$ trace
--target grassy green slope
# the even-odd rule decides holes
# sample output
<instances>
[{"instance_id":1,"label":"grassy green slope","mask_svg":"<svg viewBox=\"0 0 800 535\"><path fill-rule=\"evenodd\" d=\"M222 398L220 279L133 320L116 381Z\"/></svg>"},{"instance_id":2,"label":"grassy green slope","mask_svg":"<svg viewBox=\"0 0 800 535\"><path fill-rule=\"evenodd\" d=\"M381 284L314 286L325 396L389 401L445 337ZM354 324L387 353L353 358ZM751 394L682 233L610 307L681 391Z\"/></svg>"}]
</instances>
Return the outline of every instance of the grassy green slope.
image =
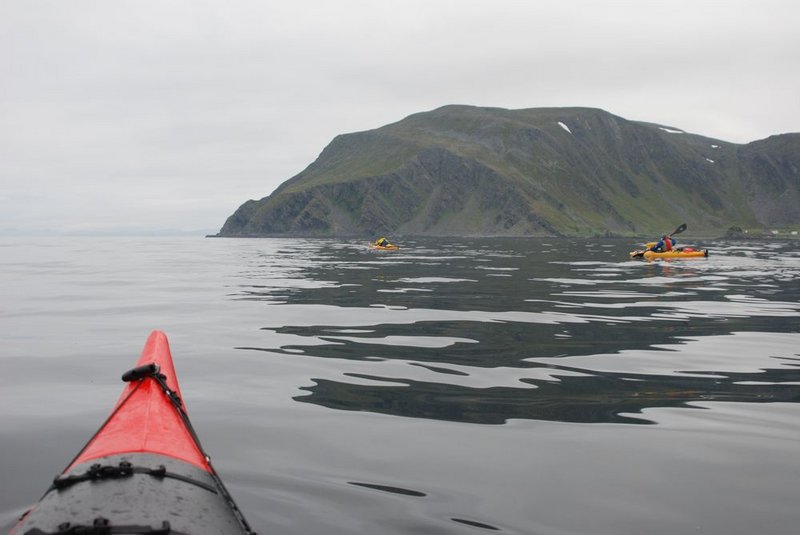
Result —
<instances>
[{"instance_id":1,"label":"grassy green slope","mask_svg":"<svg viewBox=\"0 0 800 535\"><path fill-rule=\"evenodd\" d=\"M516 110L447 105L374 130L338 136L307 169L278 188L270 197L245 205L227 221L220 234L313 233L322 234L397 231L440 234L591 234L605 229L622 234L652 233L674 226L676 221L692 221L692 227L718 231L734 223L751 226L760 224L751 205L762 174L778 168L783 178L793 162L780 159L795 149L796 139L784 140L742 151L742 146L687 133L677 133L675 128L628 120L594 108L543 108ZM799 194L781 178L772 181L788 192L784 204L787 208ZM778 193L759 196L759 205L764 209Z\"/></svg>"}]
</instances>

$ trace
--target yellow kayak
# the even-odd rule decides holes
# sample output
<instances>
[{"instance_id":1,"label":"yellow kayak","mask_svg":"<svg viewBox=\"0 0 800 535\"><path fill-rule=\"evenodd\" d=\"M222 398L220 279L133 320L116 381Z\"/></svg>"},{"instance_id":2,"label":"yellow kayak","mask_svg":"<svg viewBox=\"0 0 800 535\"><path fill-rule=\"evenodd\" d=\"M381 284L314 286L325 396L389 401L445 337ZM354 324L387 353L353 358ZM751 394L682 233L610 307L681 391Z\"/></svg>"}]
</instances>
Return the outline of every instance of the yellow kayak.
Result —
<instances>
[{"instance_id":1,"label":"yellow kayak","mask_svg":"<svg viewBox=\"0 0 800 535\"><path fill-rule=\"evenodd\" d=\"M399 250L399 246L391 244L389 245L383 246L374 244L370 244L370 248L374 250L384 250L386 251Z\"/></svg>"},{"instance_id":2,"label":"yellow kayak","mask_svg":"<svg viewBox=\"0 0 800 535\"><path fill-rule=\"evenodd\" d=\"M648 260L665 259L699 258L708 257L708 249L701 250L689 247L687 247L664 252L644 251L633 251L629 254L631 258L643 258Z\"/></svg>"}]
</instances>

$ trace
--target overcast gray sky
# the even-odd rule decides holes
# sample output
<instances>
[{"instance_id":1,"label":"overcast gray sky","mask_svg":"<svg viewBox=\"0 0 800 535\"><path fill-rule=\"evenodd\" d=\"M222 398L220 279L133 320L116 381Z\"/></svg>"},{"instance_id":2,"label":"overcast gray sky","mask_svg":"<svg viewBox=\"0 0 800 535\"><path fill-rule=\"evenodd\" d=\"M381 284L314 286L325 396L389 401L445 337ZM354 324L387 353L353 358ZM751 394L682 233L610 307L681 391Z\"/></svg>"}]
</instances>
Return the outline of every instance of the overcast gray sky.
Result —
<instances>
[{"instance_id":1,"label":"overcast gray sky","mask_svg":"<svg viewBox=\"0 0 800 535\"><path fill-rule=\"evenodd\" d=\"M306 167L337 134L376 128L411 114L451 104L522 108L554 106L595 106L629 119L654 122L740 144L800 128L800 3L795 0L712 1L494 0L129 0L0 0L0 233L37 232L215 231L244 200L263 197Z\"/></svg>"}]
</instances>

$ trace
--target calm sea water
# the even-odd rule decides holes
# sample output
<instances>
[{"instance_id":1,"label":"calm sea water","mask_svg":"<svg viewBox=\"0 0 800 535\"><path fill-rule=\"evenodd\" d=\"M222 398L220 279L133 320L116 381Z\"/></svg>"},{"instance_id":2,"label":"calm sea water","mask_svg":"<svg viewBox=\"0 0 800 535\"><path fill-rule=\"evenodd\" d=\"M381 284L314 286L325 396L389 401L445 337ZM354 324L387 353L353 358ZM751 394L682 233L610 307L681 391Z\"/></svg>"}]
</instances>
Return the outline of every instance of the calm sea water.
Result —
<instances>
[{"instance_id":1,"label":"calm sea water","mask_svg":"<svg viewBox=\"0 0 800 535\"><path fill-rule=\"evenodd\" d=\"M0 239L0 523L4 530L42 493L105 418L122 387L118 376L133 365L151 329L167 332L190 415L216 467L253 526L262 534L424 533L429 534L712 534L795 533L800 515L800 242L699 243L712 249L708 259L666 262L631 261L627 254L636 243L545 239L406 239L400 252L375 253L358 241L258 239L134 238Z\"/></svg>"}]
</instances>

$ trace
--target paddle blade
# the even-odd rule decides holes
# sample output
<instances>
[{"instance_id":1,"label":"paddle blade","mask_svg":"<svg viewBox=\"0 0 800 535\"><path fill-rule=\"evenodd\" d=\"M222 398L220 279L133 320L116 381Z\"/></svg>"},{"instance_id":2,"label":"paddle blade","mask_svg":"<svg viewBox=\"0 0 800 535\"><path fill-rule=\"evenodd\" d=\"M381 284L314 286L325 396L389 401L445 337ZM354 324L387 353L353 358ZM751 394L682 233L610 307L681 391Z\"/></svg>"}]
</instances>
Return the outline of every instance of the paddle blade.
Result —
<instances>
[{"instance_id":1,"label":"paddle blade","mask_svg":"<svg viewBox=\"0 0 800 535\"><path fill-rule=\"evenodd\" d=\"M683 223L674 230L670 235L673 235L681 233L687 229L687 225L684 223Z\"/></svg>"}]
</instances>

